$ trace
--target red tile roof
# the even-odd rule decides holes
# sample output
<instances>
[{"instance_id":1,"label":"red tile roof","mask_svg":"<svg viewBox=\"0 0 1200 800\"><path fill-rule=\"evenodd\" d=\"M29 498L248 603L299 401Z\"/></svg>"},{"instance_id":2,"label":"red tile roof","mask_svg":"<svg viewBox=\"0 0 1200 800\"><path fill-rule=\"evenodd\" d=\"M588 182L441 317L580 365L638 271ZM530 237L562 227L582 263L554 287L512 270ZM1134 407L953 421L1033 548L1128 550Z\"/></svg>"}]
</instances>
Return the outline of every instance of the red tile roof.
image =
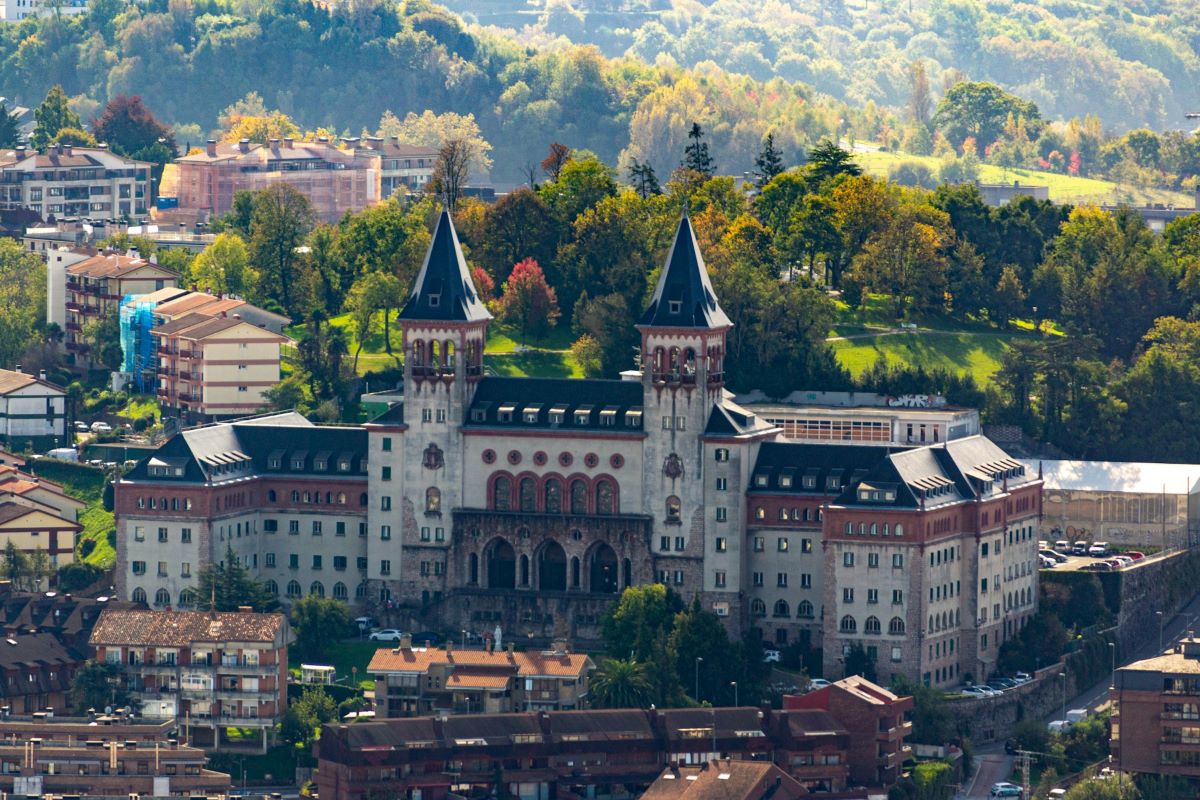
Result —
<instances>
[{"instance_id":1,"label":"red tile roof","mask_svg":"<svg viewBox=\"0 0 1200 800\"><path fill-rule=\"evenodd\" d=\"M90 645L183 647L198 642L275 642L283 630L284 619L282 614L265 614L245 612L156 611L105 610L94 629L89 641Z\"/></svg>"},{"instance_id":2,"label":"red tile roof","mask_svg":"<svg viewBox=\"0 0 1200 800\"><path fill-rule=\"evenodd\" d=\"M590 668L591 660L586 654L572 653L556 654L552 652L491 652L475 650L455 650L448 652L443 649L419 647L377 649L368 667L368 671L373 673L410 672L425 673L433 666L450 664L465 667L515 668L519 675L525 677L578 677Z\"/></svg>"}]
</instances>

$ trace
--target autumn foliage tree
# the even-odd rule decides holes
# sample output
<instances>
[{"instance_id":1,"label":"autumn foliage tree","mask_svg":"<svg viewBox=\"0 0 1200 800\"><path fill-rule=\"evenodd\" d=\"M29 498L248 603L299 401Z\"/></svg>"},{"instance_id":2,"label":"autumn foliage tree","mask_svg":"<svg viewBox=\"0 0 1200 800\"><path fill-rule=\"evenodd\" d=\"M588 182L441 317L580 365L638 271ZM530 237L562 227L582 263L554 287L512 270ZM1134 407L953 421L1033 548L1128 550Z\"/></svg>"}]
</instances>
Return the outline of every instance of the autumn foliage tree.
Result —
<instances>
[{"instance_id":1,"label":"autumn foliage tree","mask_svg":"<svg viewBox=\"0 0 1200 800\"><path fill-rule=\"evenodd\" d=\"M99 116L92 122L92 132L99 141L107 143L115 152L134 158L141 152L153 147L161 142L173 153L175 148L174 136L170 128L161 123L143 102L141 96L118 94L109 101Z\"/></svg>"},{"instance_id":2,"label":"autumn foliage tree","mask_svg":"<svg viewBox=\"0 0 1200 800\"><path fill-rule=\"evenodd\" d=\"M503 291L500 303L500 316L502 321L520 329L522 346L525 345L528 334L543 335L556 324L560 314L555 290L548 284L541 268L535 260L527 258L517 263L503 286Z\"/></svg>"}]
</instances>

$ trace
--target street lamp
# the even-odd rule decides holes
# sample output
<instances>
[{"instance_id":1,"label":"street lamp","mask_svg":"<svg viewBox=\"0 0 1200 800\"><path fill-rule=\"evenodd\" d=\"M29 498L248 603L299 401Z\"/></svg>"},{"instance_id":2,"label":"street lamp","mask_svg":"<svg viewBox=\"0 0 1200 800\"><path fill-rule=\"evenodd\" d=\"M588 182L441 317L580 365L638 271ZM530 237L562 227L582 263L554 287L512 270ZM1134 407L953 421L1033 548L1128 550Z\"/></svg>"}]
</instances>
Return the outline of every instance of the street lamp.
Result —
<instances>
[{"instance_id":1,"label":"street lamp","mask_svg":"<svg viewBox=\"0 0 1200 800\"><path fill-rule=\"evenodd\" d=\"M1163 647L1163 629L1164 615L1161 610L1156 612L1157 620L1158 618L1159 636L1158 653L1161 654Z\"/></svg>"},{"instance_id":2,"label":"street lamp","mask_svg":"<svg viewBox=\"0 0 1200 800\"><path fill-rule=\"evenodd\" d=\"M1108 646L1110 650L1111 662L1111 669L1110 688L1115 688L1115 664L1116 646L1115 642L1109 642Z\"/></svg>"},{"instance_id":3,"label":"street lamp","mask_svg":"<svg viewBox=\"0 0 1200 800\"><path fill-rule=\"evenodd\" d=\"M699 679L698 679L700 663L704 660L703 657L696 656L694 663L694 697L698 703L700 699L699 694Z\"/></svg>"},{"instance_id":4,"label":"street lamp","mask_svg":"<svg viewBox=\"0 0 1200 800\"><path fill-rule=\"evenodd\" d=\"M1065 672L1060 672L1059 676L1062 681L1062 715L1061 719L1065 725L1066 718L1066 676Z\"/></svg>"},{"instance_id":5,"label":"street lamp","mask_svg":"<svg viewBox=\"0 0 1200 800\"><path fill-rule=\"evenodd\" d=\"M467 631L464 629L461 630L462 640L462 648L465 649L466 643Z\"/></svg>"},{"instance_id":6,"label":"street lamp","mask_svg":"<svg viewBox=\"0 0 1200 800\"><path fill-rule=\"evenodd\" d=\"M738 685L737 681L731 681L731 686L733 687L735 696L735 707L740 705L738 697Z\"/></svg>"}]
</instances>

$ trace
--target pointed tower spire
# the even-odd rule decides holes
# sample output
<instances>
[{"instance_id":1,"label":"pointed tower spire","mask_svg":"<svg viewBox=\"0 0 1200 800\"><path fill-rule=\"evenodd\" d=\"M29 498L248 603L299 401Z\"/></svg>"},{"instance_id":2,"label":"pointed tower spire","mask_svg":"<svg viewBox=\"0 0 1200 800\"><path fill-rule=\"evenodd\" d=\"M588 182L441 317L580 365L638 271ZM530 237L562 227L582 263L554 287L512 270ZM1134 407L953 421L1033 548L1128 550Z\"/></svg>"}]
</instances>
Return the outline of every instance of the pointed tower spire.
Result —
<instances>
[{"instance_id":1,"label":"pointed tower spire","mask_svg":"<svg viewBox=\"0 0 1200 800\"><path fill-rule=\"evenodd\" d=\"M714 292L685 207L680 219L674 240L651 302L639 321L640 326L717 329L731 327L732 323L720 307Z\"/></svg>"},{"instance_id":2,"label":"pointed tower spire","mask_svg":"<svg viewBox=\"0 0 1200 800\"><path fill-rule=\"evenodd\" d=\"M467 322L479 322L493 319L475 289L448 209L443 207L423 265L413 285L412 293L398 317L402 320Z\"/></svg>"}]
</instances>

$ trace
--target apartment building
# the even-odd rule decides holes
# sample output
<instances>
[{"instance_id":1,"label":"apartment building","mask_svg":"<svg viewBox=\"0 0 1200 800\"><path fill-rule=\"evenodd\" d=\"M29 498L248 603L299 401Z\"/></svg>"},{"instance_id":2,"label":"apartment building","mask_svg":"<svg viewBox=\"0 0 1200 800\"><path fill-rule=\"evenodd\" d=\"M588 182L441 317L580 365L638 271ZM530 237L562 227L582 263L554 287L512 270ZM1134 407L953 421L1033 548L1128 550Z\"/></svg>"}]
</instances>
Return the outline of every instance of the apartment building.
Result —
<instances>
[{"instance_id":1,"label":"apartment building","mask_svg":"<svg viewBox=\"0 0 1200 800\"><path fill-rule=\"evenodd\" d=\"M69 520L49 511L10 501L0 502L0 550L10 543L28 556L46 555L50 567L55 569L73 562L76 537L83 527L76 522Z\"/></svg>"},{"instance_id":2,"label":"apartment building","mask_svg":"<svg viewBox=\"0 0 1200 800\"><path fill-rule=\"evenodd\" d=\"M104 611L88 639L98 661L123 665L129 689L141 697L141 715L151 719L173 719L186 724L188 741L207 747L224 746L229 728L258 729L264 753L286 708L288 624L283 614L260 614L247 610L232 612L109 610Z\"/></svg>"},{"instance_id":3,"label":"apartment building","mask_svg":"<svg viewBox=\"0 0 1200 800\"><path fill-rule=\"evenodd\" d=\"M70 360L78 367L88 367L94 363L84 331L89 324L119 313L120 302L127 296L147 294L177 285L180 276L174 271L158 265L153 258L143 260L135 249L125 254L108 251L69 264L60 270L55 262L48 265L48 297L64 297L65 345ZM58 289L55 282L65 279L62 289ZM53 320L56 310L48 316Z\"/></svg>"},{"instance_id":4,"label":"apartment building","mask_svg":"<svg viewBox=\"0 0 1200 800\"><path fill-rule=\"evenodd\" d=\"M67 431L66 393L63 388L47 381L44 370L36 376L23 372L18 364L14 370L0 369L0 442L15 449L38 451L69 443Z\"/></svg>"},{"instance_id":5,"label":"apartment building","mask_svg":"<svg viewBox=\"0 0 1200 800\"><path fill-rule=\"evenodd\" d=\"M183 430L115 483L117 550L116 578L118 595L161 608L176 604L187 607L198 602L193 590L200 570L209 563L222 561L231 546L237 558L285 602L309 594L361 600L367 595L367 472L366 433L361 427L314 425L294 411Z\"/></svg>"},{"instance_id":6,"label":"apartment building","mask_svg":"<svg viewBox=\"0 0 1200 800\"><path fill-rule=\"evenodd\" d=\"M208 422L253 414L267 405L266 392L280 382L281 345L291 341L288 337L257 326L236 313L226 316L197 313L189 313L151 329L150 334L155 344L157 395L163 410L187 423Z\"/></svg>"},{"instance_id":7,"label":"apartment building","mask_svg":"<svg viewBox=\"0 0 1200 800\"><path fill-rule=\"evenodd\" d=\"M697 766L684 766L672 765L666 768L641 796L642 800L765 800L798 800L809 793L800 783L778 767L770 763L725 759L706 762Z\"/></svg>"},{"instance_id":8,"label":"apartment building","mask_svg":"<svg viewBox=\"0 0 1200 800\"><path fill-rule=\"evenodd\" d=\"M342 150L325 138L310 142L286 138L270 140L266 145L243 140L236 143L219 143L209 139L203 151L176 158L178 208L184 211L203 211L212 216L221 216L232 208L234 194L239 191L255 191L276 183L287 183L308 198L316 215L325 222L335 222L347 212L357 212L381 200L380 156L377 152Z\"/></svg>"},{"instance_id":9,"label":"apartment building","mask_svg":"<svg viewBox=\"0 0 1200 800\"><path fill-rule=\"evenodd\" d=\"M95 148L66 145L53 145L43 153L20 146L0 154L0 209L27 209L45 218L61 216L140 219L147 216L151 200L151 164L122 157L101 146Z\"/></svg>"},{"instance_id":10,"label":"apartment building","mask_svg":"<svg viewBox=\"0 0 1200 800\"><path fill-rule=\"evenodd\" d=\"M397 136L386 138L380 137L348 138L343 141L356 151L363 151L369 154L377 154L381 160L380 172L381 178L381 199L386 199L397 193L421 193L432 180L433 170L439 156L439 149L402 143Z\"/></svg>"},{"instance_id":11,"label":"apartment building","mask_svg":"<svg viewBox=\"0 0 1200 800\"><path fill-rule=\"evenodd\" d=\"M1110 747L1114 769L1122 772L1185 777L1194 781L1200 778L1200 639L1190 635L1162 654L1126 665L1116 670L1115 683L1109 694L1116 708L1110 720Z\"/></svg>"},{"instance_id":12,"label":"apartment building","mask_svg":"<svg viewBox=\"0 0 1200 800\"><path fill-rule=\"evenodd\" d=\"M54 592L16 592L10 582L0 582L0 625L8 638L34 633L50 633L71 650L86 654L91 631L103 611L109 608L124 609L134 608L134 604L115 600L106 596L94 598L74 596L70 593Z\"/></svg>"},{"instance_id":13,"label":"apartment building","mask_svg":"<svg viewBox=\"0 0 1200 800\"><path fill-rule=\"evenodd\" d=\"M231 789L230 775L205 769L207 757L203 750L179 744L172 736L174 724L137 721L93 715L89 718L33 718L29 716L0 720L0 791L7 796L46 797L224 797Z\"/></svg>"},{"instance_id":14,"label":"apartment building","mask_svg":"<svg viewBox=\"0 0 1200 800\"><path fill-rule=\"evenodd\" d=\"M66 494L61 485L20 471L15 467L0 464L0 503L11 503L50 513L72 522L77 521L79 512L86 507L86 504Z\"/></svg>"},{"instance_id":15,"label":"apartment building","mask_svg":"<svg viewBox=\"0 0 1200 800\"><path fill-rule=\"evenodd\" d=\"M68 710L70 684L76 670L85 660L84 654L66 646L52 633L40 632L6 637L0 652L0 705L7 706L11 713L28 715L37 712L50 712L64 715Z\"/></svg>"},{"instance_id":16,"label":"apartment building","mask_svg":"<svg viewBox=\"0 0 1200 800\"><path fill-rule=\"evenodd\" d=\"M395 648L377 650L367 669L376 680L376 715L382 717L412 716L441 713L500 713L517 711L570 710L586 705L589 676L595 665L587 654L571 653L563 641L556 641L549 650L538 652L516 652L511 643L506 651L456 650L450 642L443 648L415 646L407 634Z\"/></svg>"},{"instance_id":17,"label":"apartment building","mask_svg":"<svg viewBox=\"0 0 1200 800\"><path fill-rule=\"evenodd\" d=\"M51 3L47 0L0 0L0 21L19 21L28 17L45 17L57 13L63 16L76 16L86 13L88 9L88 0L55 0Z\"/></svg>"},{"instance_id":18,"label":"apartment building","mask_svg":"<svg viewBox=\"0 0 1200 800\"><path fill-rule=\"evenodd\" d=\"M859 676L849 676L830 685L803 695L785 696L784 707L789 710L816 710L827 712L848 735L847 765L850 784L872 786L887 786L899 779L901 766L911 753L904 740L912 731L912 723L904 717L913 710L913 698L899 696Z\"/></svg>"},{"instance_id":19,"label":"apartment building","mask_svg":"<svg viewBox=\"0 0 1200 800\"><path fill-rule=\"evenodd\" d=\"M215 239L215 234L202 232L204 227L189 228L186 224L168 224L164 223L131 225L124 221L112 221L89 218L85 220L73 219L60 219L53 223L45 223L25 228L21 240L28 251L39 253L46 259L49 253L61 248L93 247L104 240L118 234L127 234L151 241L155 246L156 252L177 249L197 254L209 246Z\"/></svg>"},{"instance_id":20,"label":"apartment building","mask_svg":"<svg viewBox=\"0 0 1200 800\"><path fill-rule=\"evenodd\" d=\"M442 800L450 795L489 791L501 780L511 796L527 799L569 796L601 798L636 796L673 767L685 775L709 762L773 765L810 793L831 793L840 798L860 798L887 792L889 772L879 770L878 731L868 734L869 748L851 746L851 726L841 716L858 711L839 705L836 709L814 708L797 709L715 708L628 710L589 710L410 718L324 726L318 745L318 788L323 799L358 800L380 792L406 796L419 789L424 800ZM894 698L889 706L902 716L912 698ZM871 780L849 786L846 775L870 774ZM896 735L906 736L910 728L901 723ZM869 690L886 696L886 691L872 685Z\"/></svg>"}]
</instances>

